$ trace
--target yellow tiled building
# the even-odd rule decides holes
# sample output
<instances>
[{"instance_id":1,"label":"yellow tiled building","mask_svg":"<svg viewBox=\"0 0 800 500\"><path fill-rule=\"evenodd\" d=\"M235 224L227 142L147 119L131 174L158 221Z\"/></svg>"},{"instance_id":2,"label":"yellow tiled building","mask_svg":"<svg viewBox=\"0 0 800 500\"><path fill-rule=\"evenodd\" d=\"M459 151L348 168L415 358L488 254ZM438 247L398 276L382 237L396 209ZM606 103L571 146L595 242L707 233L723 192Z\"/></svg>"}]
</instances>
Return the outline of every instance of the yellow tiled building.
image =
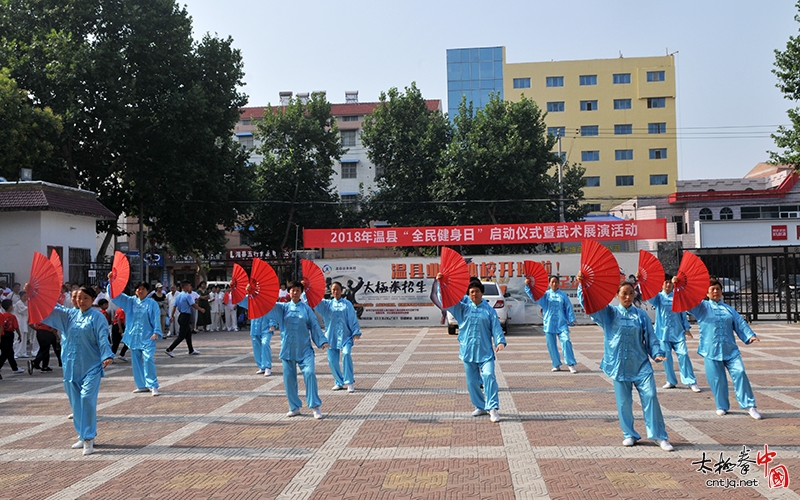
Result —
<instances>
[{"instance_id":1,"label":"yellow tiled building","mask_svg":"<svg viewBox=\"0 0 800 500\"><path fill-rule=\"evenodd\" d=\"M676 95L674 60L672 56L522 63L505 63L505 47L448 50L448 110L452 115L463 93L478 107L484 106L489 92L499 92L504 100L517 101L523 96L533 99L547 114L545 120L550 134L561 136L561 151L569 163L579 163L586 168L585 200L594 211L604 211L634 196L667 195L674 192L677 178Z\"/></svg>"}]
</instances>

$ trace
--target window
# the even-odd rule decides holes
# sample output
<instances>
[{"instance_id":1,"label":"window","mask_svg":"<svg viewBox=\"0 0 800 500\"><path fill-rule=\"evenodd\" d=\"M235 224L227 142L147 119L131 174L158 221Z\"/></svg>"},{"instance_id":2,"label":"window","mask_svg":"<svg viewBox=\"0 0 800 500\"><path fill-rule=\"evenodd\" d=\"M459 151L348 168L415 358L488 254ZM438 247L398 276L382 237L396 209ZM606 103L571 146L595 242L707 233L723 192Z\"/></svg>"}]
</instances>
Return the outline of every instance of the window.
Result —
<instances>
[{"instance_id":1,"label":"window","mask_svg":"<svg viewBox=\"0 0 800 500\"><path fill-rule=\"evenodd\" d=\"M581 160L584 162L599 161L599 151L582 151L581 154Z\"/></svg>"},{"instance_id":2,"label":"window","mask_svg":"<svg viewBox=\"0 0 800 500\"><path fill-rule=\"evenodd\" d=\"M657 148L653 149L649 149L649 157L651 160L658 159L666 159L667 157L667 149L665 148Z\"/></svg>"},{"instance_id":3,"label":"window","mask_svg":"<svg viewBox=\"0 0 800 500\"><path fill-rule=\"evenodd\" d=\"M713 215L712 211L708 208L702 208L699 213L699 220L703 221L708 220L713 220Z\"/></svg>"},{"instance_id":4,"label":"window","mask_svg":"<svg viewBox=\"0 0 800 500\"><path fill-rule=\"evenodd\" d=\"M239 144L249 151L250 149L251 151L254 147L254 139L252 135L247 135L249 136L239 136L238 139Z\"/></svg>"},{"instance_id":5,"label":"window","mask_svg":"<svg viewBox=\"0 0 800 500\"><path fill-rule=\"evenodd\" d=\"M345 122L353 122L358 121L359 117L358 115L345 115L347 116L342 116L342 121Z\"/></svg>"},{"instance_id":6,"label":"window","mask_svg":"<svg viewBox=\"0 0 800 500\"><path fill-rule=\"evenodd\" d=\"M240 125L244 126L248 126L252 124L252 122L250 118L242 118L244 119L240 120Z\"/></svg>"},{"instance_id":7,"label":"window","mask_svg":"<svg viewBox=\"0 0 800 500\"><path fill-rule=\"evenodd\" d=\"M518 88L530 88L531 84L531 82L530 78L514 78L513 81L513 88L517 89Z\"/></svg>"},{"instance_id":8,"label":"window","mask_svg":"<svg viewBox=\"0 0 800 500\"><path fill-rule=\"evenodd\" d=\"M592 86L597 85L597 75L582 75L580 76L579 77L579 82L580 86Z\"/></svg>"},{"instance_id":9,"label":"window","mask_svg":"<svg viewBox=\"0 0 800 500\"><path fill-rule=\"evenodd\" d=\"M587 101L580 101L580 110L583 111L593 111L598 109L597 100L589 100Z\"/></svg>"},{"instance_id":10,"label":"window","mask_svg":"<svg viewBox=\"0 0 800 500\"><path fill-rule=\"evenodd\" d=\"M588 187L599 187L600 185L600 177L598 176L586 176L585 178L584 176L585 186Z\"/></svg>"},{"instance_id":11,"label":"window","mask_svg":"<svg viewBox=\"0 0 800 500\"><path fill-rule=\"evenodd\" d=\"M760 207L741 207L740 212L741 219L760 219Z\"/></svg>"},{"instance_id":12,"label":"window","mask_svg":"<svg viewBox=\"0 0 800 500\"><path fill-rule=\"evenodd\" d=\"M357 130L341 130L342 147L356 147L356 140Z\"/></svg>"},{"instance_id":13,"label":"window","mask_svg":"<svg viewBox=\"0 0 800 500\"><path fill-rule=\"evenodd\" d=\"M341 179L353 179L357 178L357 167L358 163L359 162L355 161L350 162L341 162Z\"/></svg>"},{"instance_id":14,"label":"window","mask_svg":"<svg viewBox=\"0 0 800 500\"><path fill-rule=\"evenodd\" d=\"M548 102L547 105L547 111L550 112L563 112L564 110L564 103L565 102L562 101L558 102Z\"/></svg>"},{"instance_id":15,"label":"window","mask_svg":"<svg viewBox=\"0 0 800 500\"><path fill-rule=\"evenodd\" d=\"M732 220L733 218L733 212L731 208L727 207L723 207L720 211L720 220Z\"/></svg>"},{"instance_id":16,"label":"window","mask_svg":"<svg viewBox=\"0 0 800 500\"><path fill-rule=\"evenodd\" d=\"M91 262L91 249L71 248L68 249L69 264L68 269L69 283L88 283L88 275L89 265ZM131 279L135 279L133 277L134 273L131 273ZM132 263L131 267L133 272L134 266Z\"/></svg>"},{"instance_id":17,"label":"window","mask_svg":"<svg viewBox=\"0 0 800 500\"><path fill-rule=\"evenodd\" d=\"M616 176L616 186L633 186L634 184L634 176L630 175L624 175L622 176Z\"/></svg>"},{"instance_id":18,"label":"window","mask_svg":"<svg viewBox=\"0 0 800 500\"><path fill-rule=\"evenodd\" d=\"M625 150L615 150L615 160L619 161L632 160L633 160L633 150L627 149Z\"/></svg>"},{"instance_id":19,"label":"window","mask_svg":"<svg viewBox=\"0 0 800 500\"><path fill-rule=\"evenodd\" d=\"M662 97L660 98L648 98L647 101L647 107L650 108L665 108L666 99Z\"/></svg>"},{"instance_id":20,"label":"window","mask_svg":"<svg viewBox=\"0 0 800 500\"><path fill-rule=\"evenodd\" d=\"M548 135L550 135L558 137L565 137L565 127L548 127L547 131Z\"/></svg>"},{"instance_id":21,"label":"window","mask_svg":"<svg viewBox=\"0 0 800 500\"><path fill-rule=\"evenodd\" d=\"M683 216L677 215L676 216L672 216L672 222L676 224L676 234L680 235L685 233L686 229L685 225L683 221Z\"/></svg>"},{"instance_id":22,"label":"window","mask_svg":"<svg viewBox=\"0 0 800 500\"><path fill-rule=\"evenodd\" d=\"M661 82L665 80L665 71L648 71L647 74L647 81L650 82Z\"/></svg>"},{"instance_id":23,"label":"window","mask_svg":"<svg viewBox=\"0 0 800 500\"><path fill-rule=\"evenodd\" d=\"M595 125L593 126L581 126L580 132L582 137L583 136L598 136L599 134L599 127Z\"/></svg>"},{"instance_id":24,"label":"window","mask_svg":"<svg viewBox=\"0 0 800 500\"><path fill-rule=\"evenodd\" d=\"M615 110L626 109L631 109L632 101L631 99L615 99L614 102L614 108Z\"/></svg>"},{"instance_id":25,"label":"window","mask_svg":"<svg viewBox=\"0 0 800 500\"><path fill-rule=\"evenodd\" d=\"M344 203L354 204L358 201L357 197L358 196L354 194L352 195L340 195L341 202Z\"/></svg>"},{"instance_id":26,"label":"window","mask_svg":"<svg viewBox=\"0 0 800 500\"><path fill-rule=\"evenodd\" d=\"M654 174L650 175L650 185L668 185L668 175L666 174Z\"/></svg>"},{"instance_id":27,"label":"window","mask_svg":"<svg viewBox=\"0 0 800 500\"><path fill-rule=\"evenodd\" d=\"M662 134L666 133L666 123L649 123L648 126L648 133L651 134Z\"/></svg>"},{"instance_id":28,"label":"window","mask_svg":"<svg viewBox=\"0 0 800 500\"><path fill-rule=\"evenodd\" d=\"M556 76L554 77L546 77L546 87L563 87L564 85L564 77L562 76Z\"/></svg>"},{"instance_id":29,"label":"window","mask_svg":"<svg viewBox=\"0 0 800 500\"><path fill-rule=\"evenodd\" d=\"M591 212L600 212L601 210L601 206L598 202L598 204L584 204L584 205L590 213Z\"/></svg>"},{"instance_id":30,"label":"window","mask_svg":"<svg viewBox=\"0 0 800 500\"><path fill-rule=\"evenodd\" d=\"M628 135L632 134L632 124L617 124L619 125L615 125L614 130L615 135Z\"/></svg>"},{"instance_id":31,"label":"window","mask_svg":"<svg viewBox=\"0 0 800 500\"><path fill-rule=\"evenodd\" d=\"M631 82L631 74L629 73L624 73L620 74L614 74L613 77L613 84L630 84Z\"/></svg>"}]
</instances>

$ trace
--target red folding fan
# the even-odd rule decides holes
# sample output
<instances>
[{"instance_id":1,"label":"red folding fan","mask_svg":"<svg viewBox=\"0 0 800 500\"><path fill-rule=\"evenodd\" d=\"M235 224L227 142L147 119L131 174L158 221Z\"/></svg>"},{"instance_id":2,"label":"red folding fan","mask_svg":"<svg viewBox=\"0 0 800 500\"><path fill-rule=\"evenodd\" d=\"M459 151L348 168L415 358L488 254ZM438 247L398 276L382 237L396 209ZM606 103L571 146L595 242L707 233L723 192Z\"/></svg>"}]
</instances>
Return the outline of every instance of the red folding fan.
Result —
<instances>
[{"instance_id":1,"label":"red folding fan","mask_svg":"<svg viewBox=\"0 0 800 500\"><path fill-rule=\"evenodd\" d=\"M640 250L638 269L638 282L643 300L648 300L657 295L662 290L665 275L663 267L660 261L652 254L644 250Z\"/></svg>"},{"instance_id":2,"label":"red folding fan","mask_svg":"<svg viewBox=\"0 0 800 500\"><path fill-rule=\"evenodd\" d=\"M440 272L443 276L439 282L443 308L447 308L452 306L462 300L468 289L470 280L469 271L466 263L462 256L457 252L447 247L442 247L440 261Z\"/></svg>"},{"instance_id":3,"label":"red folding fan","mask_svg":"<svg viewBox=\"0 0 800 500\"><path fill-rule=\"evenodd\" d=\"M29 282L25 286L28 298L28 320L30 324L39 323L51 314L60 296L62 284L59 279L56 271L49 259L39 252L34 252L31 269Z\"/></svg>"},{"instance_id":4,"label":"red folding fan","mask_svg":"<svg viewBox=\"0 0 800 500\"><path fill-rule=\"evenodd\" d=\"M279 280L273 268L266 262L258 258L254 258L249 282L250 288L248 303L248 317L252 320L263 316L271 310L277 301L279 290Z\"/></svg>"},{"instance_id":5,"label":"red folding fan","mask_svg":"<svg viewBox=\"0 0 800 500\"><path fill-rule=\"evenodd\" d=\"M115 251L110 281L110 285L111 299L116 298L119 294L123 292L128 283L130 275L130 265L126 256L119 251Z\"/></svg>"},{"instance_id":6,"label":"red folding fan","mask_svg":"<svg viewBox=\"0 0 800 500\"><path fill-rule=\"evenodd\" d=\"M237 304L243 300L247 293L246 289L249 284L249 280L246 271L238 264L234 263L233 268L232 277L230 284L231 299L234 304Z\"/></svg>"},{"instance_id":7,"label":"red folding fan","mask_svg":"<svg viewBox=\"0 0 800 500\"><path fill-rule=\"evenodd\" d=\"M53 248L49 259L55 269L60 283L63 284L63 266L60 258L57 252Z\"/></svg>"},{"instance_id":8,"label":"red folding fan","mask_svg":"<svg viewBox=\"0 0 800 500\"><path fill-rule=\"evenodd\" d=\"M524 266L525 278L529 279L531 282L530 286L534 301L537 301L544 295L548 287L549 279L548 273L541 263L535 262L536 261L524 260Z\"/></svg>"},{"instance_id":9,"label":"red folding fan","mask_svg":"<svg viewBox=\"0 0 800 500\"><path fill-rule=\"evenodd\" d=\"M301 259L302 273L305 294L309 306L313 308L317 306L324 296L326 286L324 274L317 264L309 260Z\"/></svg>"},{"instance_id":10,"label":"red folding fan","mask_svg":"<svg viewBox=\"0 0 800 500\"><path fill-rule=\"evenodd\" d=\"M677 279L674 289L672 312L681 312L686 311L696 306L706 297L709 287L709 274L707 268L701 259L694 254L689 252L684 252L679 268L676 275Z\"/></svg>"},{"instance_id":11,"label":"red folding fan","mask_svg":"<svg viewBox=\"0 0 800 500\"><path fill-rule=\"evenodd\" d=\"M584 302L584 309L587 314L591 314L600 310L611 302L619 289L620 281L620 269L615 258L609 249L593 240L583 240L581 254L580 269L583 275L582 286Z\"/></svg>"}]
</instances>

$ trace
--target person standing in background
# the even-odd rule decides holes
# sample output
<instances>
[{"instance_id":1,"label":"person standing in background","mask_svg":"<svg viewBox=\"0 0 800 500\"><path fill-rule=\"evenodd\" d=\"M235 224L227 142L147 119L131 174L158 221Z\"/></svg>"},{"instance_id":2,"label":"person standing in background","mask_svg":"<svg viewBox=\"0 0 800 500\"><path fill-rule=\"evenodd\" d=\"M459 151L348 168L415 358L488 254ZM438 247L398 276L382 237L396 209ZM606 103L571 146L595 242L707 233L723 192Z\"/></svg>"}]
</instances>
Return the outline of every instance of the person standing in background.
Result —
<instances>
[{"instance_id":1,"label":"person standing in background","mask_svg":"<svg viewBox=\"0 0 800 500\"><path fill-rule=\"evenodd\" d=\"M222 314L222 295L219 290L220 290L219 285L213 285L209 294L209 302L211 314L211 331L220 331L221 327L220 322Z\"/></svg>"}]
</instances>

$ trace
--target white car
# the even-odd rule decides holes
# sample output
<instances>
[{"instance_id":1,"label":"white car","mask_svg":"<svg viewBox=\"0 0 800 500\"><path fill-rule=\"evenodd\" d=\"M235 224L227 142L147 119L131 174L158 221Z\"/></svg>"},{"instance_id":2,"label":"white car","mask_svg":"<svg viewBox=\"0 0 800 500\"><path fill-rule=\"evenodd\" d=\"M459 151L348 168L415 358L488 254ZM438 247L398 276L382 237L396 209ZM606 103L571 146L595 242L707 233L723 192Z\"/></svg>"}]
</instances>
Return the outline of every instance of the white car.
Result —
<instances>
[{"instance_id":1,"label":"white car","mask_svg":"<svg viewBox=\"0 0 800 500\"><path fill-rule=\"evenodd\" d=\"M504 332L507 332L507 326L508 314L505 305L505 298L508 294L504 296L498 284L493 282L482 281L484 289L483 299L487 301L494 309L497 315ZM458 326L454 317L448 311L447 315L448 329L448 334L455 335L457 332Z\"/></svg>"},{"instance_id":2,"label":"white car","mask_svg":"<svg viewBox=\"0 0 800 500\"><path fill-rule=\"evenodd\" d=\"M723 296L726 299L735 299L739 297L740 293L740 288L739 283L730 278L724 277L720 277L716 279L718 280L722 286Z\"/></svg>"}]
</instances>

